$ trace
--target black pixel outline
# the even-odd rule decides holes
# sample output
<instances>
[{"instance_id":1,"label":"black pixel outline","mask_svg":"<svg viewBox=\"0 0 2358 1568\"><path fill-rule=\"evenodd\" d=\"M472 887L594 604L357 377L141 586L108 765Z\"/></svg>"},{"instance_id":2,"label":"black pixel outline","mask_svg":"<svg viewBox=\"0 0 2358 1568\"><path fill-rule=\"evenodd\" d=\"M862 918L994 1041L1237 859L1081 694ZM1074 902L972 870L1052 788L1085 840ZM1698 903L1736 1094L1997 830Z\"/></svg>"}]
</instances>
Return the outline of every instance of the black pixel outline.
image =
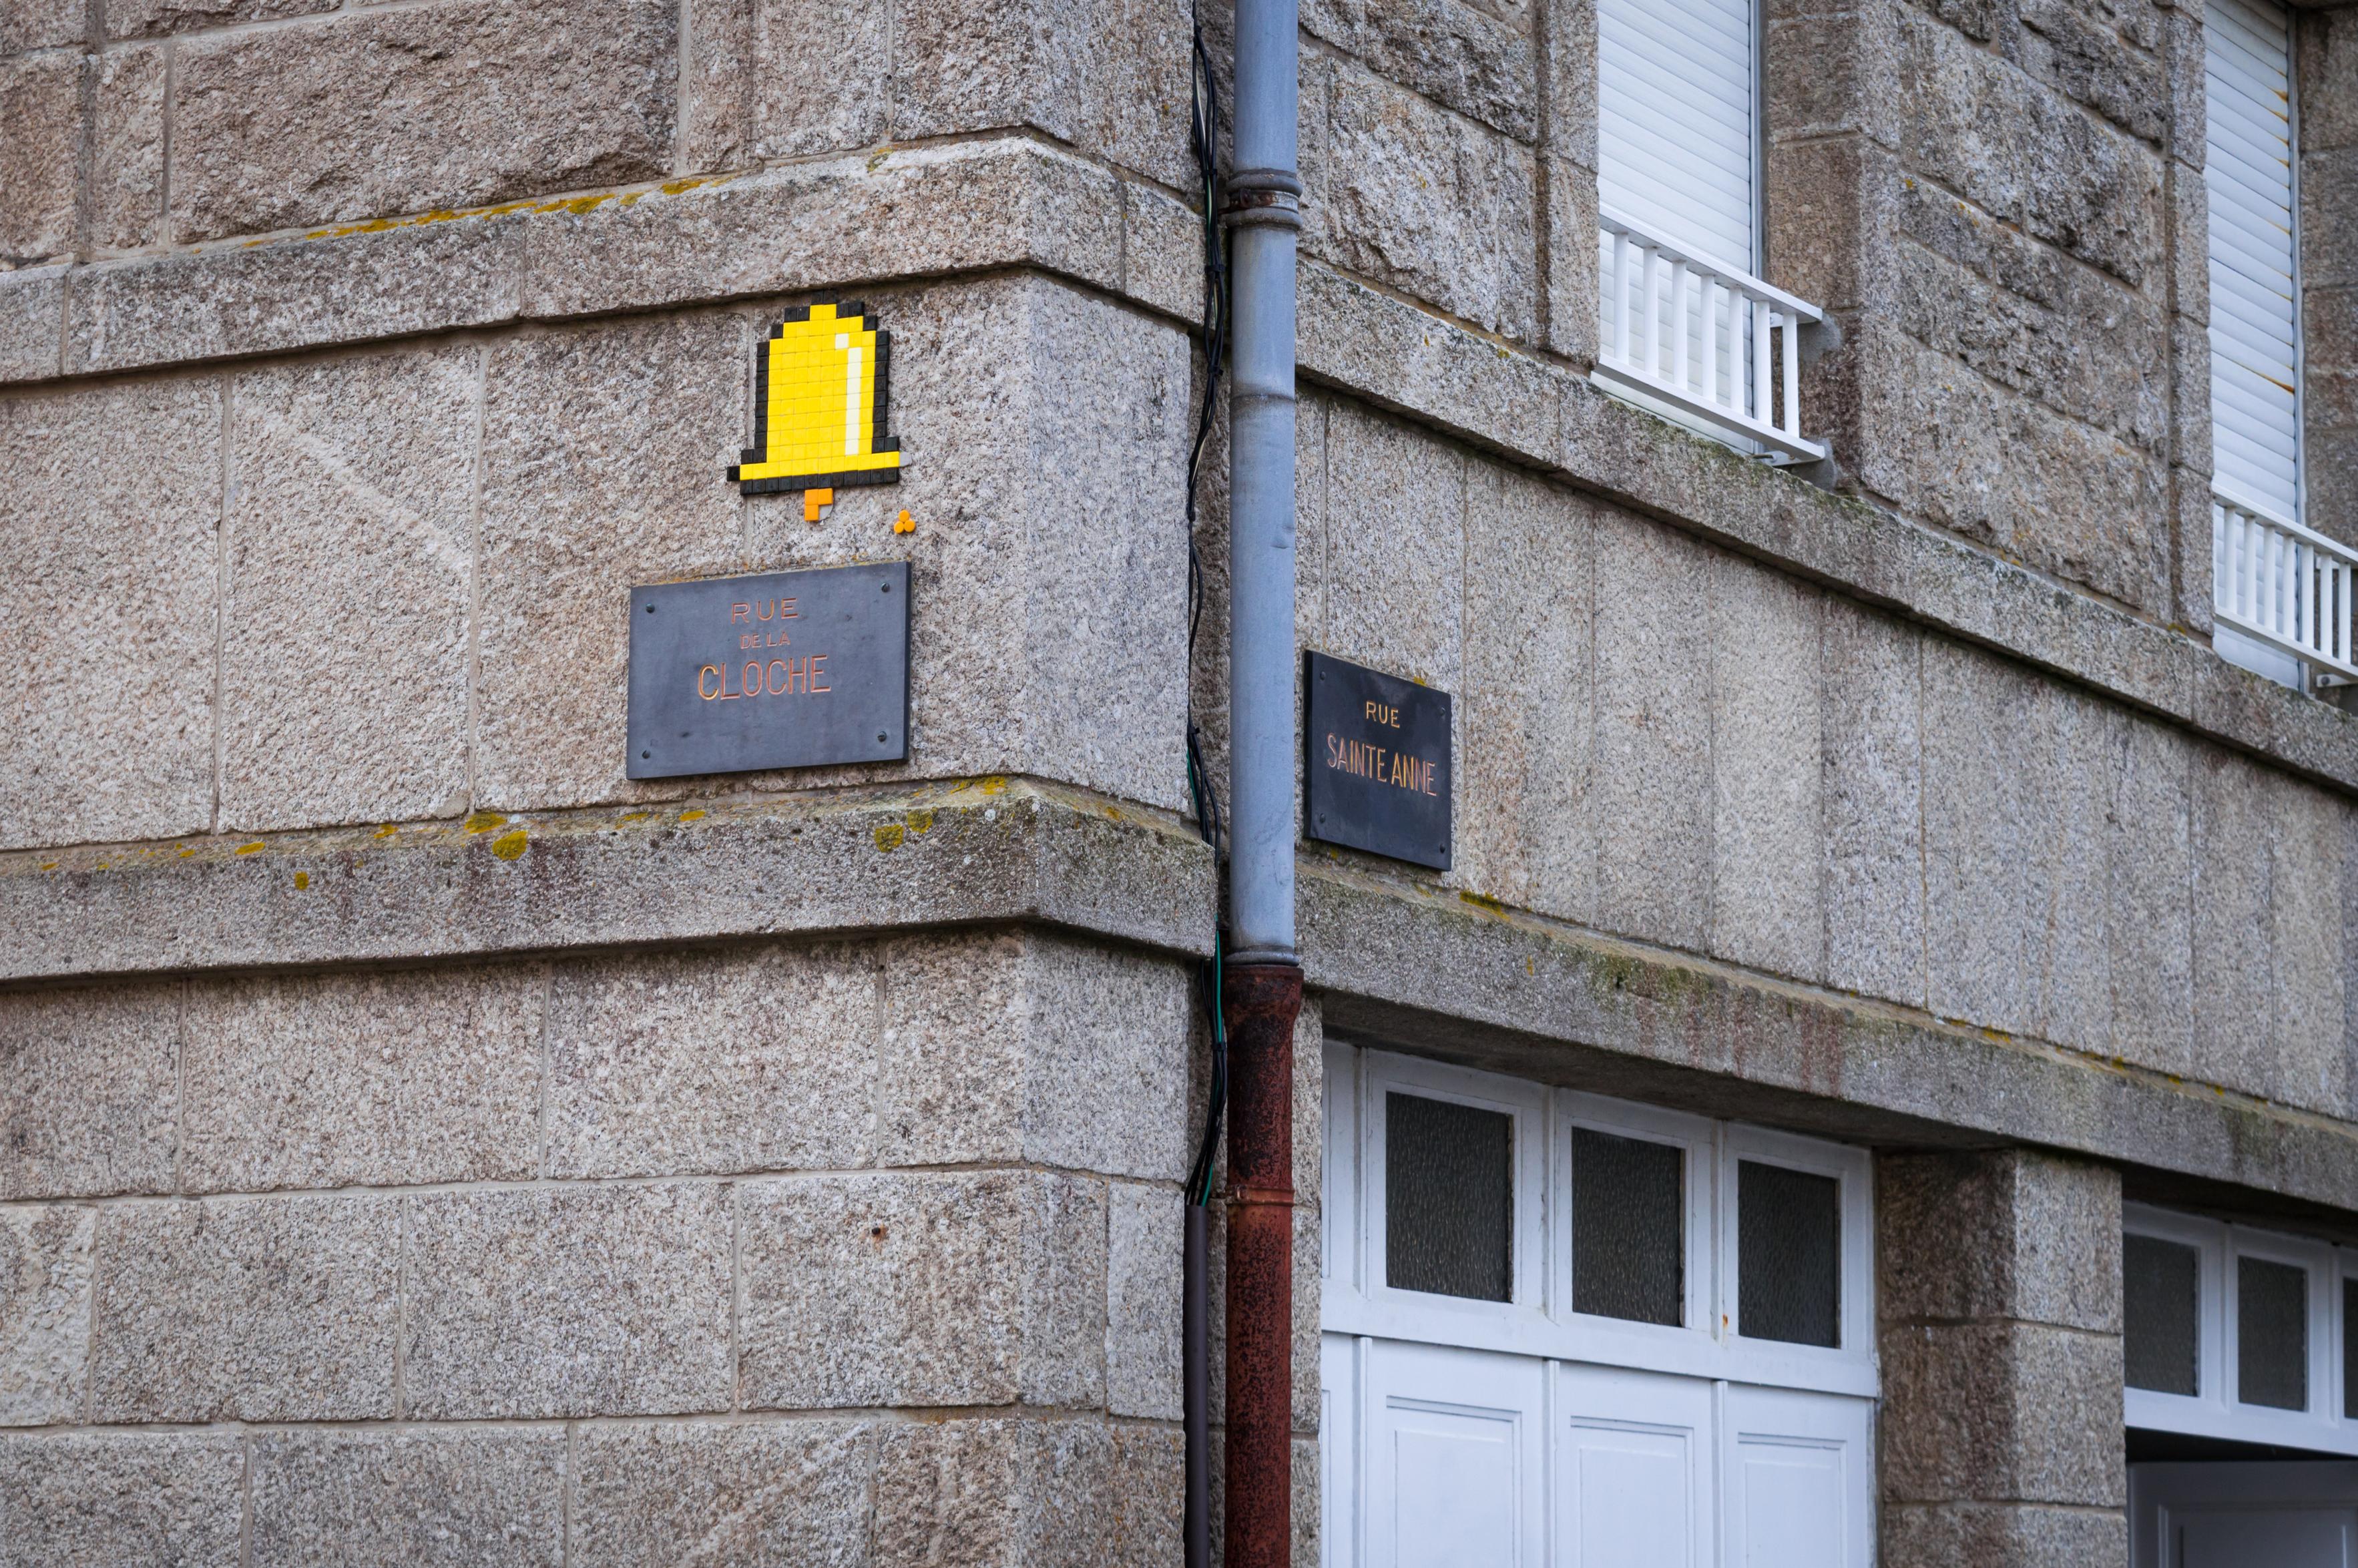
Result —
<instances>
[{"instance_id":1,"label":"black pixel outline","mask_svg":"<svg viewBox=\"0 0 2358 1568\"><path fill-rule=\"evenodd\" d=\"M762 463L768 446L769 342L782 338L784 325L809 321L813 305L789 309L770 331L757 353L754 406L756 416L755 446L741 449L741 462L727 469L727 479L739 484L744 495L898 483L902 471L901 466L841 473L779 476L748 481L741 478L741 467ZM901 450L897 436L886 436L891 361L891 333L871 324L864 301L832 303L838 320L859 320L860 330L875 330L876 360L871 410L871 453Z\"/></svg>"}]
</instances>

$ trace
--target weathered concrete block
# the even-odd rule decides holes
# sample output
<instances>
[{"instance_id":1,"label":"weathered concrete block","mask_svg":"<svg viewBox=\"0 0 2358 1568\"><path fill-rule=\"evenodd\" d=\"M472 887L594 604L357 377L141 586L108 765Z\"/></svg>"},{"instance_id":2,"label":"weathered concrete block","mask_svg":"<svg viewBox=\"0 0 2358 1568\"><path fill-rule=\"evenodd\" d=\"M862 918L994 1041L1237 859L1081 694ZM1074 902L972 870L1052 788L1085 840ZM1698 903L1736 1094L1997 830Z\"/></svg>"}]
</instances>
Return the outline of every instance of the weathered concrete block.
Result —
<instances>
[{"instance_id":1,"label":"weathered concrete block","mask_svg":"<svg viewBox=\"0 0 2358 1568\"><path fill-rule=\"evenodd\" d=\"M559 968L552 989L548 1024L547 1175L602 1177L854 1166L870 1162L875 1147L874 1087L884 975L870 949L827 946L590 960Z\"/></svg>"},{"instance_id":2,"label":"weathered concrete block","mask_svg":"<svg viewBox=\"0 0 2358 1568\"><path fill-rule=\"evenodd\" d=\"M1167 1563L1177 1548L1184 1463L1176 1433L1167 1429L1108 1426L1090 1421L963 1421L883 1429L870 1560L878 1568L1022 1563L1050 1568Z\"/></svg>"},{"instance_id":3,"label":"weathered concrete block","mask_svg":"<svg viewBox=\"0 0 2358 1568\"><path fill-rule=\"evenodd\" d=\"M1376 73L1522 142L1535 142L1540 133L1538 49L1527 21L1509 19L1460 0L1310 0L1301 10L1303 30L1356 58ZM1570 77L1575 69L1568 58L1557 65L1562 77Z\"/></svg>"},{"instance_id":4,"label":"weathered concrete block","mask_svg":"<svg viewBox=\"0 0 2358 1568\"><path fill-rule=\"evenodd\" d=\"M356 1568L427 1568L482 1564L493 1568L554 1568L563 1561L566 1433L559 1430L459 1431L425 1432L285 1431L256 1433L252 1441L252 1563L258 1568L335 1563Z\"/></svg>"},{"instance_id":5,"label":"weathered concrete block","mask_svg":"<svg viewBox=\"0 0 2358 1568\"><path fill-rule=\"evenodd\" d=\"M1106 1404L1111 1413L1174 1421L1182 1414L1181 1361L1184 1217L1182 1197L1174 1189L1113 1183L1108 1192Z\"/></svg>"},{"instance_id":6,"label":"weathered concrete block","mask_svg":"<svg viewBox=\"0 0 2358 1568\"><path fill-rule=\"evenodd\" d=\"M1965 1563L1979 1568L2049 1568L2057 1564L2109 1564L2127 1562L2130 1540L2125 1513L2014 1503L1967 1503L1886 1505L1882 1514L1880 1562L1887 1568L1951 1568Z\"/></svg>"},{"instance_id":7,"label":"weathered concrete block","mask_svg":"<svg viewBox=\"0 0 2358 1568\"><path fill-rule=\"evenodd\" d=\"M305 1421L384 1419L395 1414L397 1202L388 1197L319 1196L160 1202L109 1208L100 1217L92 1418L103 1422Z\"/></svg>"},{"instance_id":8,"label":"weathered concrete block","mask_svg":"<svg viewBox=\"0 0 2358 1568\"><path fill-rule=\"evenodd\" d=\"M404 1381L406 1412L412 1419L517 1419L593 1414L665 1414L725 1409L729 1406L730 1234L727 1190L716 1184L426 1194L406 1198L405 1271L407 1293Z\"/></svg>"},{"instance_id":9,"label":"weathered concrete block","mask_svg":"<svg viewBox=\"0 0 2358 1568\"><path fill-rule=\"evenodd\" d=\"M799 1420L759 1425L685 1423L601 1425L582 1429L578 1437L569 1527L576 1560L617 1568L669 1568L687 1561L718 1568L758 1568L767 1563L856 1564L866 1562L869 1519L879 1447L878 1428L863 1422Z\"/></svg>"},{"instance_id":10,"label":"weathered concrete block","mask_svg":"<svg viewBox=\"0 0 2358 1568\"><path fill-rule=\"evenodd\" d=\"M523 1179L537 1173L546 972L536 965L489 969L435 969L199 982L189 993L183 1032L180 1184L197 1192Z\"/></svg>"},{"instance_id":11,"label":"weathered concrete block","mask_svg":"<svg viewBox=\"0 0 2358 1568\"><path fill-rule=\"evenodd\" d=\"M1303 99L1304 118L1320 118L1319 99L1325 101L1324 135L1305 138L1301 156L1304 185L1303 249L1511 338L1529 341L1536 324L1535 247L1538 226L1535 156L1527 146L1445 112L1390 83L1339 62L1324 69L1306 62Z\"/></svg>"},{"instance_id":12,"label":"weathered concrete block","mask_svg":"<svg viewBox=\"0 0 2358 1568\"><path fill-rule=\"evenodd\" d=\"M98 246L129 248L152 243L159 237L164 201L167 77L166 49L159 46L112 49L96 57L93 68L93 119L91 135L90 239Z\"/></svg>"},{"instance_id":13,"label":"weathered concrete block","mask_svg":"<svg viewBox=\"0 0 2358 1568\"><path fill-rule=\"evenodd\" d=\"M2106 768L2124 717L2116 710L1958 644L1928 639L1924 662L1924 806L1931 1010L1936 1014L2102 1051L2111 1039L2106 923Z\"/></svg>"},{"instance_id":14,"label":"weathered concrete block","mask_svg":"<svg viewBox=\"0 0 2358 1568\"><path fill-rule=\"evenodd\" d=\"M1824 749L1823 784L1826 984L1920 1006L1925 998L1920 634L1912 628L1836 600L1825 602L1819 727Z\"/></svg>"},{"instance_id":15,"label":"weathered concrete block","mask_svg":"<svg viewBox=\"0 0 2358 1568\"><path fill-rule=\"evenodd\" d=\"M113 370L483 325L514 318L517 310L524 219L513 216L416 224L333 238L149 257L80 269L75 274L65 357L69 373Z\"/></svg>"},{"instance_id":16,"label":"weathered concrete block","mask_svg":"<svg viewBox=\"0 0 2358 1568\"><path fill-rule=\"evenodd\" d=\"M0 273L0 381L43 379L58 373L63 344L68 266L61 265Z\"/></svg>"},{"instance_id":17,"label":"weathered concrete block","mask_svg":"<svg viewBox=\"0 0 2358 1568\"><path fill-rule=\"evenodd\" d=\"M1600 512L1595 535L1595 707L1589 807L1599 822L1596 919L1606 928L1695 950L1704 946L1710 922L1714 801L1708 669L1694 645L1695 607L1707 601L1714 552L1683 534L1618 512Z\"/></svg>"},{"instance_id":18,"label":"weathered concrete block","mask_svg":"<svg viewBox=\"0 0 2358 1568\"><path fill-rule=\"evenodd\" d=\"M2122 1321L2120 1176L2108 1167L2013 1149L1997 1152L1893 1154L1877 1159L1877 1312L1885 1321L2014 1319L2105 1334L2119 1334Z\"/></svg>"},{"instance_id":19,"label":"weathered concrete block","mask_svg":"<svg viewBox=\"0 0 2358 1568\"><path fill-rule=\"evenodd\" d=\"M16 640L0 672L0 711L16 716L9 766L0 773L0 848L158 838L204 829L211 815L211 714L216 539L221 497L219 383L199 378L118 384L0 403L0 471L11 476L0 503L0 603Z\"/></svg>"},{"instance_id":20,"label":"weathered concrete block","mask_svg":"<svg viewBox=\"0 0 2358 1568\"><path fill-rule=\"evenodd\" d=\"M2090 116L2059 94L1929 17L1912 13L1902 21L1899 98L1905 108L1900 139L1910 168L1958 192L1997 220L2021 223L2032 236L2107 271L2134 287L2142 285L2161 254L2160 157L2156 150Z\"/></svg>"},{"instance_id":21,"label":"weathered concrete block","mask_svg":"<svg viewBox=\"0 0 2358 1568\"><path fill-rule=\"evenodd\" d=\"M1749 967L1813 980L1823 972L1825 945L1823 792L1825 753L1823 731L1821 661L1826 605L1819 591L1746 558L1721 552L1711 562L1708 606L1709 669L1714 795L1711 950Z\"/></svg>"},{"instance_id":22,"label":"weathered concrete block","mask_svg":"<svg viewBox=\"0 0 2358 1568\"><path fill-rule=\"evenodd\" d=\"M96 989L16 991L0 999L0 1199L165 1191L172 1184L176 1142L178 994L175 987L129 985Z\"/></svg>"},{"instance_id":23,"label":"weathered concrete block","mask_svg":"<svg viewBox=\"0 0 2358 1568\"><path fill-rule=\"evenodd\" d=\"M257 830L458 815L467 803L468 682L480 351L471 345L270 369L233 382L231 465L237 479L229 505L222 654L221 818L225 829Z\"/></svg>"},{"instance_id":24,"label":"weathered concrete block","mask_svg":"<svg viewBox=\"0 0 2358 1568\"><path fill-rule=\"evenodd\" d=\"M81 139L79 89L81 64L79 56L63 51L0 60L0 259L22 265L64 256L73 245L78 154Z\"/></svg>"},{"instance_id":25,"label":"weathered concrete block","mask_svg":"<svg viewBox=\"0 0 2358 1568\"><path fill-rule=\"evenodd\" d=\"M884 1163L924 1164L1014 1160L1151 1179L1177 1180L1192 1158L1186 1113L1192 984L1183 968L1135 956L1028 932L992 937L913 937L894 943L883 955L886 1012L879 1063L877 1156Z\"/></svg>"},{"instance_id":26,"label":"weathered concrete block","mask_svg":"<svg viewBox=\"0 0 2358 1568\"><path fill-rule=\"evenodd\" d=\"M632 785L622 776L627 665L627 593L634 584L744 570L739 496L723 477L742 439L748 367L745 324L733 317L673 316L501 343L487 351L481 463L475 803L500 810L677 794L675 784Z\"/></svg>"},{"instance_id":27,"label":"weathered concrete block","mask_svg":"<svg viewBox=\"0 0 2358 1568\"><path fill-rule=\"evenodd\" d=\"M1465 535L1469 460L1462 449L1403 421L1340 400L1331 406L1327 428L1327 512L1339 524L1326 529L1325 572L1324 651L1455 693L1464 691L1463 607L1466 568Z\"/></svg>"},{"instance_id":28,"label":"weathered concrete block","mask_svg":"<svg viewBox=\"0 0 2358 1568\"><path fill-rule=\"evenodd\" d=\"M2247 761L2208 745L2197 745L2192 760L2192 1056L2194 1072L2202 1080L2265 1096L2277 1078L2270 972L2274 935L2274 839L2270 792Z\"/></svg>"},{"instance_id":29,"label":"weathered concrete block","mask_svg":"<svg viewBox=\"0 0 2358 1568\"><path fill-rule=\"evenodd\" d=\"M2108 931L2114 1053L2144 1065L2180 1076L2200 1076L2193 1053L2191 741L2182 731L2128 717L2120 725L2118 747L2109 762Z\"/></svg>"},{"instance_id":30,"label":"weathered concrete block","mask_svg":"<svg viewBox=\"0 0 2358 1568\"><path fill-rule=\"evenodd\" d=\"M0 0L0 56L81 42L86 32L86 7L77 0Z\"/></svg>"},{"instance_id":31,"label":"weathered concrete block","mask_svg":"<svg viewBox=\"0 0 2358 1568\"><path fill-rule=\"evenodd\" d=\"M6 1562L47 1568L110 1568L129 1563L168 1565L172 1568L235 1568L243 1562L241 1539L242 1439L233 1435L105 1433L49 1436L0 1434L0 1521L6 1526Z\"/></svg>"},{"instance_id":32,"label":"weathered concrete block","mask_svg":"<svg viewBox=\"0 0 2358 1568\"><path fill-rule=\"evenodd\" d=\"M92 1246L95 1219L92 1210L59 1206L0 1207L0 1427L77 1422L84 1414L92 1301Z\"/></svg>"},{"instance_id":33,"label":"weathered concrete block","mask_svg":"<svg viewBox=\"0 0 2358 1568\"><path fill-rule=\"evenodd\" d=\"M182 46L176 94L170 237L175 243L491 203L517 196L634 181L668 174L676 126L676 9L648 0L600 0L591 5L452 3L341 18L311 26L227 33Z\"/></svg>"},{"instance_id":34,"label":"weathered concrete block","mask_svg":"<svg viewBox=\"0 0 2358 1568\"><path fill-rule=\"evenodd\" d=\"M1498 464L1468 464L1464 688L1455 698L1462 746L1455 827L1456 879L1466 887L1512 905L1585 923L1595 916L1598 826L1587 808L1592 722L1593 594L1595 503Z\"/></svg>"},{"instance_id":35,"label":"weathered concrete block","mask_svg":"<svg viewBox=\"0 0 2358 1568\"><path fill-rule=\"evenodd\" d=\"M153 37L200 30L224 25L280 19L336 9L336 0L105 0L106 34L113 38Z\"/></svg>"},{"instance_id":36,"label":"weathered concrete block","mask_svg":"<svg viewBox=\"0 0 2358 1568\"><path fill-rule=\"evenodd\" d=\"M738 1196L740 1404L751 1408L1032 1403L1097 1406L1105 1400L1107 1198L1098 1184L1023 1172L791 1178L744 1184Z\"/></svg>"},{"instance_id":37,"label":"weathered concrete block","mask_svg":"<svg viewBox=\"0 0 2358 1568\"><path fill-rule=\"evenodd\" d=\"M1885 1400L1879 1428L1884 1494L1891 1502L1999 1500L2119 1508L2126 1500L2121 1410L2122 1350L2117 1336L2010 1322L1887 1327L1880 1339Z\"/></svg>"}]
</instances>

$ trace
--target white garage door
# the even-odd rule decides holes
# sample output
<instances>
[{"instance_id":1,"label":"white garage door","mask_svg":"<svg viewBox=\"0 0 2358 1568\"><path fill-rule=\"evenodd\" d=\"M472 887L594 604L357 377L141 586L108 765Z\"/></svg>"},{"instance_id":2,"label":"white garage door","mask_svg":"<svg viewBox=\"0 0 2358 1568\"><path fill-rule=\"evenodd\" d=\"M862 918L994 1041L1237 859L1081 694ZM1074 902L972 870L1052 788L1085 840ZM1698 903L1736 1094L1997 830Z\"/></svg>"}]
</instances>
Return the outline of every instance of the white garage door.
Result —
<instances>
[{"instance_id":1,"label":"white garage door","mask_svg":"<svg viewBox=\"0 0 2358 1568\"><path fill-rule=\"evenodd\" d=\"M1325 1253L1323 1263L1324 1558L1329 1568L1866 1568L1872 1556L1873 1350L1867 1164L1863 1152L1342 1045L1326 1054Z\"/></svg>"}]
</instances>

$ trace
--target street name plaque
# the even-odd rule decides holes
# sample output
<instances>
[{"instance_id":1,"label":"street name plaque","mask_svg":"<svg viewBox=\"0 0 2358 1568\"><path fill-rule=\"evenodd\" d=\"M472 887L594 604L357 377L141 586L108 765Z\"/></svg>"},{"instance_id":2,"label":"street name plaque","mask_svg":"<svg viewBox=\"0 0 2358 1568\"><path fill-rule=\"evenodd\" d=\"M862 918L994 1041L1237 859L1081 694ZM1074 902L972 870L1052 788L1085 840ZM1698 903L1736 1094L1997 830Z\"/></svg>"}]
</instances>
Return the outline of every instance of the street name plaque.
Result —
<instances>
[{"instance_id":1,"label":"street name plaque","mask_svg":"<svg viewBox=\"0 0 2358 1568\"><path fill-rule=\"evenodd\" d=\"M631 594L626 773L632 779L899 760L906 756L910 575L906 561L688 581L634 589Z\"/></svg>"},{"instance_id":2,"label":"street name plaque","mask_svg":"<svg viewBox=\"0 0 2358 1568\"><path fill-rule=\"evenodd\" d=\"M1449 694L1312 651L1306 654L1305 828L1309 838L1441 870L1452 866L1452 702Z\"/></svg>"}]
</instances>

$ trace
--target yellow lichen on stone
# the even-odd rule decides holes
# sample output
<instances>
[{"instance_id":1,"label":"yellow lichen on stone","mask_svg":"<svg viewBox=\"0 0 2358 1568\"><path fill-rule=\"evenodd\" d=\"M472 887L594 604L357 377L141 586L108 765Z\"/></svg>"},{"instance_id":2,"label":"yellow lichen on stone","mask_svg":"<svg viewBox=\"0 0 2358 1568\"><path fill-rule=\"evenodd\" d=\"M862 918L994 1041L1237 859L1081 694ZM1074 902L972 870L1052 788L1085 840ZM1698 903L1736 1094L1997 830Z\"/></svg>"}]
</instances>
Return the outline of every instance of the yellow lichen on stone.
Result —
<instances>
[{"instance_id":1,"label":"yellow lichen on stone","mask_svg":"<svg viewBox=\"0 0 2358 1568\"><path fill-rule=\"evenodd\" d=\"M882 852L889 853L900 847L904 838L904 829L900 824L880 824L874 830L873 838L877 849Z\"/></svg>"},{"instance_id":2,"label":"yellow lichen on stone","mask_svg":"<svg viewBox=\"0 0 2358 1568\"><path fill-rule=\"evenodd\" d=\"M492 851L496 858L505 861L512 861L521 857L528 847L527 833L519 827L492 841Z\"/></svg>"},{"instance_id":3,"label":"yellow lichen on stone","mask_svg":"<svg viewBox=\"0 0 2358 1568\"><path fill-rule=\"evenodd\" d=\"M486 810L475 813L464 821L464 827L470 834L479 834L504 825L507 820L503 815Z\"/></svg>"}]
</instances>

